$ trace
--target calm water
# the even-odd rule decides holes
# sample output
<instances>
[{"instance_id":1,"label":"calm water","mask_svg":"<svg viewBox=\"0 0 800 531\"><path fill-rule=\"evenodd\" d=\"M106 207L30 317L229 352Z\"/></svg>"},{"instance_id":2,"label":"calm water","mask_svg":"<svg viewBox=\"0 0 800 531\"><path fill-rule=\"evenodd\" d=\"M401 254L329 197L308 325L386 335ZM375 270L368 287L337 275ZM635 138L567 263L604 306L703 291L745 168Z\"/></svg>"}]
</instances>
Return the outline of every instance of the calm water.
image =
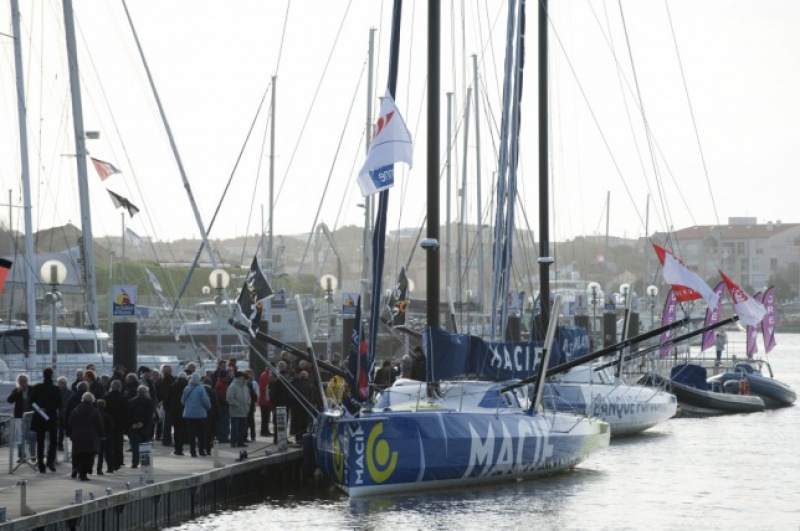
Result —
<instances>
[{"instance_id":1,"label":"calm water","mask_svg":"<svg viewBox=\"0 0 800 531\"><path fill-rule=\"evenodd\" d=\"M497 529L800 529L800 405L761 413L700 419L673 419L636 437L613 441L609 449L589 459L571 473L540 480L481 488L441 491L355 502L333 490L318 489L290 497L267 499L261 504L196 520L173 530L270 529L342 529L374 530L438 529L480 530ZM800 391L800 335L778 335L778 345L768 357L777 379Z\"/></svg>"}]
</instances>

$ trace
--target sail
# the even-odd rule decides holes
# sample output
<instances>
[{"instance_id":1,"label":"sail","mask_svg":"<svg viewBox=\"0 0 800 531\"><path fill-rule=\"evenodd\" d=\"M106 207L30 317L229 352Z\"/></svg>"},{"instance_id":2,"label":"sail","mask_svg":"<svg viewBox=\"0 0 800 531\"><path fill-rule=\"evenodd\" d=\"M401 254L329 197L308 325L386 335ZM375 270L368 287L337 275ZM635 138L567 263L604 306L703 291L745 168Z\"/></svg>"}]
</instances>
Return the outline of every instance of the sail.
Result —
<instances>
[{"instance_id":1,"label":"sail","mask_svg":"<svg viewBox=\"0 0 800 531\"><path fill-rule=\"evenodd\" d=\"M718 302L716 306L707 308L704 323L704 329L719 322L721 317L722 296L725 288L724 282L719 282L714 291L718 297ZM715 345L715 334L713 330L706 330L703 334L701 346L701 352Z\"/></svg>"},{"instance_id":2,"label":"sail","mask_svg":"<svg viewBox=\"0 0 800 531\"><path fill-rule=\"evenodd\" d=\"M775 333L776 322L775 305L775 286L771 285L764 293L762 302L766 310L766 314L762 322L762 331L766 355L776 346Z\"/></svg>"},{"instance_id":3,"label":"sail","mask_svg":"<svg viewBox=\"0 0 800 531\"><path fill-rule=\"evenodd\" d=\"M763 305L757 300L750 296L720 270L717 270L725 283L733 300L735 310L739 317L741 322L746 325L755 326L761 322L766 312Z\"/></svg>"},{"instance_id":4,"label":"sail","mask_svg":"<svg viewBox=\"0 0 800 531\"><path fill-rule=\"evenodd\" d=\"M448 332L441 328L428 327L423 336L423 344L425 345L427 374L430 381L446 380L461 377L470 377L500 381L528 378L538 373L544 341L518 342L486 341L476 336ZM568 326L559 326L548 366L551 368L571 360L588 354L588 334L582 327Z\"/></svg>"},{"instance_id":5,"label":"sail","mask_svg":"<svg viewBox=\"0 0 800 531\"><path fill-rule=\"evenodd\" d=\"M674 289L671 289L666 298L664 310L662 316L662 327L675 321L677 309L678 295ZM667 330L661 334L660 341L661 345L667 345L660 348L660 359L666 358L669 355L672 345L667 343L674 335L674 330Z\"/></svg>"}]
</instances>

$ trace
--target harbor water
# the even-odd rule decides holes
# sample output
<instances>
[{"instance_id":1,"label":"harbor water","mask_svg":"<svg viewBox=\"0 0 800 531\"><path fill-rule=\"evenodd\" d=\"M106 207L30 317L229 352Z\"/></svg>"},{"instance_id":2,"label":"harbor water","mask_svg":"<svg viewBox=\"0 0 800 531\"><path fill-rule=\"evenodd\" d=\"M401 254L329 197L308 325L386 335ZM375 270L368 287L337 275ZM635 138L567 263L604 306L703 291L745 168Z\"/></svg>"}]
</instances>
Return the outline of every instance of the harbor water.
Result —
<instances>
[{"instance_id":1,"label":"harbor water","mask_svg":"<svg viewBox=\"0 0 800 531\"><path fill-rule=\"evenodd\" d=\"M268 499L235 511L211 515L179 526L174 530L281 529L427 530L570 529L800 529L800 404L792 407L758 413L704 418L675 418L634 437L614 440L607 450L593 456L570 473L529 481L475 488L455 489L359 500L353 500L331 488L322 485ZM778 334L778 345L767 357L777 379L800 391L800 334ZM728 334L733 342L742 334Z\"/></svg>"}]
</instances>

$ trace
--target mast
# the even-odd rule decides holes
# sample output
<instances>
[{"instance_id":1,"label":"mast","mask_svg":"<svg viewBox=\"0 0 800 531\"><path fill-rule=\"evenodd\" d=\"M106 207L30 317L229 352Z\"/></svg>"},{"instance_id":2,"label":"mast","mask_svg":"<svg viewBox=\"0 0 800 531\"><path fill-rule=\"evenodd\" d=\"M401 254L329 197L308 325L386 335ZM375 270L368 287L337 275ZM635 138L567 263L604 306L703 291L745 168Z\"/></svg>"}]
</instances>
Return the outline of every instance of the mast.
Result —
<instances>
[{"instance_id":1,"label":"mast","mask_svg":"<svg viewBox=\"0 0 800 531\"><path fill-rule=\"evenodd\" d=\"M446 167L446 212L445 255L445 285L448 290L452 287L450 278L451 276L451 201L452 197L451 184L451 172L452 166L451 161L452 147L452 112L453 92L447 92L447 122Z\"/></svg>"},{"instance_id":2,"label":"mast","mask_svg":"<svg viewBox=\"0 0 800 531\"><path fill-rule=\"evenodd\" d=\"M427 168L427 238L437 244L428 248L426 267L427 293L427 324L430 328L439 326L439 300L440 296L439 261L438 241L439 237L439 166L440 148L439 144L440 126L440 110L439 95L441 90L440 73L441 35L441 0L428 0L429 13L428 22L428 89Z\"/></svg>"},{"instance_id":3,"label":"mast","mask_svg":"<svg viewBox=\"0 0 800 531\"><path fill-rule=\"evenodd\" d=\"M469 268L465 263L464 258L464 247L468 246L467 223L467 174L469 119L470 113L471 91L471 86L467 89L463 120L464 126L463 147L464 151L463 156L462 181L459 193L460 198L459 227L457 257L457 272L458 300L463 302L465 287L469 285L467 272Z\"/></svg>"},{"instance_id":4,"label":"mast","mask_svg":"<svg viewBox=\"0 0 800 531\"><path fill-rule=\"evenodd\" d=\"M482 312L484 301L484 290L485 280L482 227L482 204L481 181L481 165L480 132L479 97L477 55L473 53L472 57L473 63L473 77L474 95L476 150L476 193L477 229L478 267L478 293L479 305Z\"/></svg>"},{"instance_id":5,"label":"mast","mask_svg":"<svg viewBox=\"0 0 800 531\"><path fill-rule=\"evenodd\" d=\"M539 196L540 256L538 261L540 265L540 302L542 327L546 326L550 319L550 307L549 266L553 263L553 259L550 255L549 228L549 132L548 97L548 0L540 0L538 10L538 84L539 92L538 96L539 116Z\"/></svg>"},{"instance_id":6,"label":"mast","mask_svg":"<svg viewBox=\"0 0 800 531\"><path fill-rule=\"evenodd\" d=\"M275 267L273 263L274 215L274 181L275 159L275 130L276 108L276 88L277 76L272 76L271 120L270 161L269 173L270 177L269 184L269 220L268 218L269 227L267 245L267 260L271 273L275 275Z\"/></svg>"},{"instance_id":7,"label":"mast","mask_svg":"<svg viewBox=\"0 0 800 531\"><path fill-rule=\"evenodd\" d=\"M96 286L92 231L86 159L86 133L84 129L82 111L82 103L79 76L72 0L63 0L63 10L68 59L73 121L76 149L76 157L81 215L82 247L81 245L83 279L87 297L88 329L99 329L96 299Z\"/></svg>"},{"instance_id":8,"label":"mast","mask_svg":"<svg viewBox=\"0 0 800 531\"><path fill-rule=\"evenodd\" d=\"M370 277L370 259L367 250L369 246L371 231L370 229L372 217L371 206L371 195L364 197L364 225L362 251L362 301L365 301L368 306L367 313L371 312L373 308L369 307ZM372 101L374 77L374 35L376 30L373 26L369 32L368 57L368 74L366 116L365 152L368 153L372 135L370 134L372 130Z\"/></svg>"},{"instance_id":9,"label":"mast","mask_svg":"<svg viewBox=\"0 0 800 531\"><path fill-rule=\"evenodd\" d=\"M33 331L37 326L36 317L36 301L35 296L36 282L34 268L36 261L33 239L32 208L29 161L27 138L27 116L25 102L25 93L23 73L19 4L18 0L11 0L14 49L14 53L19 130L20 134L20 146L25 235L25 258L23 262L25 278L27 315L26 319L29 332ZM35 334L29 333L27 349L26 368L29 372L35 370L36 352L37 352Z\"/></svg>"}]
</instances>

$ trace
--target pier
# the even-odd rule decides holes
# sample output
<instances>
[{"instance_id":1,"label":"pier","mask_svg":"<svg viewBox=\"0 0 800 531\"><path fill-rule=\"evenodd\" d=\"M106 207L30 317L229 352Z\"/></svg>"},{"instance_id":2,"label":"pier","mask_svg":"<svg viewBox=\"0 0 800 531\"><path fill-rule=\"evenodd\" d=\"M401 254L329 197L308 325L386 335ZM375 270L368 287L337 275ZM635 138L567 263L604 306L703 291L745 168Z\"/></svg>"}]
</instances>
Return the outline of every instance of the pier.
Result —
<instances>
[{"instance_id":1,"label":"pier","mask_svg":"<svg viewBox=\"0 0 800 531\"><path fill-rule=\"evenodd\" d=\"M126 451L126 465L113 474L91 475L89 481L83 482L71 477L71 462L61 462L64 454L59 451L57 472L39 473L37 468L26 463L14 463L16 470L9 475L9 449L7 445L0 447L0 507L5 508L5 520L0 523L0 530L18 531L26 529L51 530L136 530L168 527L213 512L235 507L256 499L260 494L300 483L302 478L302 452L299 445L289 445L284 451L272 442L272 437L259 437L246 448L231 448L229 444L219 444L217 456L190 457L187 449L184 456L172 455L173 448L163 446L158 442L152 443L152 478L144 467L130 468L130 453ZM241 450L248 452L246 458L242 459Z\"/></svg>"}]
</instances>

